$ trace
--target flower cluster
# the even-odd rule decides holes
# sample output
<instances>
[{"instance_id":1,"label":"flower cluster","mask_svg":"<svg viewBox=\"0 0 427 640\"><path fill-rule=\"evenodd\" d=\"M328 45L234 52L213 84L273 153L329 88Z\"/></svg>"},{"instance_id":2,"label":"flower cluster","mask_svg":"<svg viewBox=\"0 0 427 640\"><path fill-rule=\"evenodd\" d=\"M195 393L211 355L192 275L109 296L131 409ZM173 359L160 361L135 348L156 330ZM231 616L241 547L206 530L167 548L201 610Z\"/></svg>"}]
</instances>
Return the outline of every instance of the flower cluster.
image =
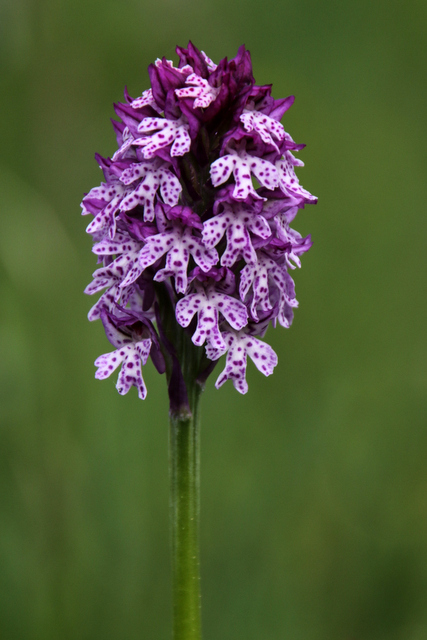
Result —
<instances>
[{"instance_id":1,"label":"flower cluster","mask_svg":"<svg viewBox=\"0 0 427 640\"><path fill-rule=\"evenodd\" d=\"M290 327L296 305L294 283L288 271L300 265L300 255L311 247L310 237L304 238L289 226L299 209L318 200L300 185L294 168L304 164L292 154L305 146L295 143L279 122L295 98L273 99L270 86L257 86L254 81L249 52L242 46L233 60L224 59L217 65L189 42L188 48L177 47L178 67L164 57L148 67L152 87L133 100L125 90L125 102L114 106L120 121L113 123L119 148L110 159L95 155L106 181L86 194L82 203L83 213L94 216L86 231L92 235L99 266L86 290L89 295L104 291L89 313L89 320L100 319L115 350L96 359L97 379L106 378L121 364L117 388L122 395L135 385L140 398L145 398L146 390L140 369L150 356L159 373L166 371L169 359L173 371L178 371L176 331L188 332L194 345L203 352L198 376L205 379L218 359L226 353L226 365L216 382L217 389L229 378L240 393L247 393L246 364L248 355L263 374L271 375L278 359L271 346L260 340L270 323Z\"/></svg>"}]
</instances>

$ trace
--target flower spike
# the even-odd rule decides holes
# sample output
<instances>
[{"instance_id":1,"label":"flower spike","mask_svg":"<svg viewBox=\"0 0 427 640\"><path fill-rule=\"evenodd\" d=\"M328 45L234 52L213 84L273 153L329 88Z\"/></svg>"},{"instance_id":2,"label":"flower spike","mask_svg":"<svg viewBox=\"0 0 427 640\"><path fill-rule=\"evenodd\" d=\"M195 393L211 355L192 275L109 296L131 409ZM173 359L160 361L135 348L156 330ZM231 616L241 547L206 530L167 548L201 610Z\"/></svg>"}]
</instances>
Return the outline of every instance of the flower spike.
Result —
<instances>
[{"instance_id":1,"label":"flower spike","mask_svg":"<svg viewBox=\"0 0 427 640\"><path fill-rule=\"evenodd\" d=\"M133 385L142 399L147 395L140 368L150 356L159 372L167 371L171 406L180 410L188 405L185 375L184 345L192 350L193 379L203 383L223 354L227 361L215 384L218 389L229 379L240 393L247 393L246 370L248 356L263 375L271 375L277 363L277 354L261 339L269 326L290 327L297 304L291 270L301 266L301 257L311 246L310 236L304 238L290 226L298 212L318 200L300 185L295 169L304 163L293 155L305 146L294 141L280 121L294 101L294 97L273 99L271 85L257 85L253 77L250 54L243 45L232 60L225 58L217 64L190 42L186 48L177 47L178 63L160 57L147 69L151 84L140 96L131 97L125 88L125 102L114 105L119 121L112 121L118 145L111 158L95 157L104 174L104 181L83 196L82 213L93 217L87 228L99 264L85 293L101 295L89 312L89 320L100 319L115 350L96 359L96 379L105 379L121 366L117 384L118 392L125 395Z\"/></svg>"}]
</instances>

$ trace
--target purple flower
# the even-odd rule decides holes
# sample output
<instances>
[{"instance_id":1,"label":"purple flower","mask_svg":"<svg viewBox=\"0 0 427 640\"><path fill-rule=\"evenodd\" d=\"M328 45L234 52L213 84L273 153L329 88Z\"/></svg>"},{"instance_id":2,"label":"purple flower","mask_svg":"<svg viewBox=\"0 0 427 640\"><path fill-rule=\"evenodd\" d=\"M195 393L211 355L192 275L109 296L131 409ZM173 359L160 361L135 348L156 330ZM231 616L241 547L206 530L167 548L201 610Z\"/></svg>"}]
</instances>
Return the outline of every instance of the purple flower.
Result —
<instances>
[{"instance_id":1,"label":"purple flower","mask_svg":"<svg viewBox=\"0 0 427 640\"><path fill-rule=\"evenodd\" d=\"M301 266L301 255L311 247L311 237L304 238L290 226L298 211L318 200L302 187L294 169L304 164L293 155L305 146L295 143L280 121L295 98L273 99L270 86L255 85L249 52L242 46L233 60L222 59L217 65L190 42L187 48L177 47L178 66L163 57L148 68L151 86L134 99L125 90L125 102L114 106L120 121L113 121L118 146L111 159L95 156L106 180L83 197L82 214L94 216L86 231L92 235L99 265L85 291L89 294L102 293L89 313L89 320L100 319L115 350L96 359L97 379L107 378L121 365L117 386L122 395L136 385L140 399L147 395L140 368L151 357L159 372L167 371L171 403L181 406L186 402L182 349L187 340L194 350L192 377L203 382L224 353L227 362L215 385L218 389L228 378L240 393L247 393L246 370L248 356L265 376L272 374L278 358L270 346L261 340L269 326L290 326L296 306L295 287L289 271Z\"/></svg>"}]
</instances>

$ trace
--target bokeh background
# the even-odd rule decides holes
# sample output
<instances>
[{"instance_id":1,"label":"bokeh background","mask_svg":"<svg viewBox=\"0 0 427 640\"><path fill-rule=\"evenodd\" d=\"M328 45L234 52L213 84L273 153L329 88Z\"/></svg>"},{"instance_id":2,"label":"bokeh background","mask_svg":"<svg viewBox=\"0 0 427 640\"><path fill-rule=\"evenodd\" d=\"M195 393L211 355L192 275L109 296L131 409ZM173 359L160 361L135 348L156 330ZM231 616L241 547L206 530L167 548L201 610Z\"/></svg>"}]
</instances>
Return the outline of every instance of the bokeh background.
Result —
<instances>
[{"instance_id":1,"label":"bokeh background","mask_svg":"<svg viewBox=\"0 0 427 640\"><path fill-rule=\"evenodd\" d=\"M79 206L83 194L102 180L92 154L112 155L116 141L109 120L126 84L135 97L148 87L147 65L160 55L175 59L174 46L190 39L213 58L234 57L241 42L250 49L257 83L272 83L275 98L296 94L296 103L283 120L286 129L307 147L300 155L307 165L298 172L304 186L319 197L319 205L301 211L293 225L303 234L311 233L314 244L295 277L299 307L291 330L270 330L266 336L280 357L274 376L266 379L249 365L249 394L241 397L229 383L217 392L209 379L202 405L202 575L204 640L425 640L427 636L427 420L426 261L427 5L425 0L292 1L219 0L0 0L0 187L1 375L0 486L0 637L9 640L162 640L170 637L171 620L168 521L167 401L165 382L148 364L144 375L149 393L145 403L138 400L134 389L124 399L115 392L113 380L95 381L93 360L110 348L99 323L89 324L85 317L93 301L82 294L96 265Z\"/></svg>"}]
</instances>

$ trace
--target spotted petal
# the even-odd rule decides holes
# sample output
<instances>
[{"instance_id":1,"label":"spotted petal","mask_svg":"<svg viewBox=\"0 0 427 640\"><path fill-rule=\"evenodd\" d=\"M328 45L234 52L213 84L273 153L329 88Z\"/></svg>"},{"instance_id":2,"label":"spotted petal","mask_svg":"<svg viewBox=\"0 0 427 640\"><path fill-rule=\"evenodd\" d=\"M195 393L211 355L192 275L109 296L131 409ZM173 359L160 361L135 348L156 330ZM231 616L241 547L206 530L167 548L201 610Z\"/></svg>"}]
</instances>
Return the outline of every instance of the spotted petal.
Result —
<instances>
[{"instance_id":1,"label":"spotted petal","mask_svg":"<svg viewBox=\"0 0 427 640\"><path fill-rule=\"evenodd\" d=\"M269 144L273 146L278 150L277 145L273 139L273 137L280 141L284 139L285 135L285 131L282 124L269 116L261 112L248 110L245 109L240 117L240 119L246 131L250 132L254 130L258 133L265 144Z\"/></svg>"},{"instance_id":2,"label":"spotted petal","mask_svg":"<svg viewBox=\"0 0 427 640\"><path fill-rule=\"evenodd\" d=\"M278 173L280 189L287 195L292 196L298 196L309 203L317 203L317 198L311 194L300 185L294 170L294 166L300 165L300 161L297 160L290 151L285 151L283 157L275 163Z\"/></svg>"},{"instance_id":3,"label":"spotted petal","mask_svg":"<svg viewBox=\"0 0 427 640\"><path fill-rule=\"evenodd\" d=\"M115 215L120 209L120 205L123 199L130 190L117 180L108 184L103 183L101 186L91 190L83 200L83 204L87 203L96 203L98 212L95 217L86 229L87 233L95 236L99 233L108 230L110 237L114 237L116 226L116 220ZM82 212L86 214L86 209Z\"/></svg>"},{"instance_id":4,"label":"spotted petal","mask_svg":"<svg viewBox=\"0 0 427 640\"><path fill-rule=\"evenodd\" d=\"M217 65L206 55L204 51L201 51L201 54L208 68L208 70L212 72L213 71L217 68Z\"/></svg>"},{"instance_id":5,"label":"spotted petal","mask_svg":"<svg viewBox=\"0 0 427 640\"><path fill-rule=\"evenodd\" d=\"M134 99L131 103L131 108L138 109L147 106L149 106L159 113L161 113L161 108L157 104L154 98L152 88L144 91L141 97Z\"/></svg>"},{"instance_id":6,"label":"spotted petal","mask_svg":"<svg viewBox=\"0 0 427 640\"><path fill-rule=\"evenodd\" d=\"M171 156L182 156L190 150L191 143L191 139L188 133L189 126L182 117L178 120L170 120L166 118L157 118L145 117L138 126L139 133L148 133L157 131L150 136L137 139L134 143L144 147L142 151L144 158L148 159L154 157L157 151L171 144Z\"/></svg>"},{"instance_id":7,"label":"spotted petal","mask_svg":"<svg viewBox=\"0 0 427 640\"><path fill-rule=\"evenodd\" d=\"M186 84L188 87L174 90L178 98L195 98L193 105L193 108L207 108L217 97L220 91L220 87L218 88L212 87L207 80L194 73L186 77Z\"/></svg>"},{"instance_id":8,"label":"spotted petal","mask_svg":"<svg viewBox=\"0 0 427 640\"><path fill-rule=\"evenodd\" d=\"M144 206L144 220L150 222L154 220L155 214L154 206L156 194L159 188L163 201L170 206L175 206L178 202L182 188L178 179L167 167L167 164L163 162L159 159L155 157L154 161L143 161L139 163L134 163L124 170L120 177L121 181L127 185L131 184L137 180L141 180L134 190L127 195L122 202L120 208L124 211L132 209L139 204Z\"/></svg>"},{"instance_id":9,"label":"spotted petal","mask_svg":"<svg viewBox=\"0 0 427 640\"><path fill-rule=\"evenodd\" d=\"M253 186L251 174L253 174L264 187L271 190L275 189L278 185L278 175L276 167L268 161L258 157L250 155L244 151L236 151L232 150L230 154L221 157L211 164L210 172L212 182L215 187L223 183L233 174L236 184L233 193L233 197L237 200L244 200L250 195L256 199L264 199L258 195Z\"/></svg>"},{"instance_id":10,"label":"spotted petal","mask_svg":"<svg viewBox=\"0 0 427 640\"><path fill-rule=\"evenodd\" d=\"M227 235L227 247L221 258L221 265L228 267L232 267L241 255L247 263L252 263L256 262L256 254L253 248L250 236L249 231L265 239L271 235L270 227L264 217L254 213L242 206L238 206L233 208L226 206L225 211L210 219L204 223L203 234L203 240L207 246L212 246L217 244L223 236L226 231Z\"/></svg>"},{"instance_id":11,"label":"spotted petal","mask_svg":"<svg viewBox=\"0 0 427 640\"><path fill-rule=\"evenodd\" d=\"M86 287L85 292L90 295L119 282L122 289L132 283L142 272L141 268L138 275L132 279L128 277L129 272L133 272L135 268L139 268L139 249L120 254L112 263L105 267L100 268L93 273L93 282Z\"/></svg>"},{"instance_id":12,"label":"spotted petal","mask_svg":"<svg viewBox=\"0 0 427 640\"><path fill-rule=\"evenodd\" d=\"M228 379L232 379L235 389L244 395L248 390L248 386L246 378L247 355L251 358L258 370L266 376L271 375L278 361L277 356L273 349L267 344L256 338L242 332L226 332L223 334L227 347L227 351L226 364L225 368L216 381L215 386L218 390Z\"/></svg>"},{"instance_id":13,"label":"spotted petal","mask_svg":"<svg viewBox=\"0 0 427 640\"><path fill-rule=\"evenodd\" d=\"M199 238L192 235L190 228L185 229L180 237L176 234L174 241L167 255L166 264L165 268L158 271L153 280L162 282L168 277L174 277L175 281L175 288L178 293L185 293L187 289L187 285L188 281L187 272L190 255L192 256L196 263L204 272L208 272L218 261L218 255L215 249L208 249Z\"/></svg>"},{"instance_id":14,"label":"spotted petal","mask_svg":"<svg viewBox=\"0 0 427 640\"><path fill-rule=\"evenodd\" d=\"M94 363L99 368L94 376L98 379L104 379L108 377L122 364L122 367L118 379L116 387L119 393L122 395L126 394L132 386L136 386L138 391L138 395L140 399L145 399L146 395L146 389L141 370L141 361L144 365L148 358L151 347L151 339L145 339L135 343L128 344L110 353L101 355Z\"/></svg>"},{"instance_id":15,"label":"spotted petal","mask_svg":"<svg viewBox=\"0 0 427 640\"><path fill-rule=\"evenodd\" d=\"M268 311L273 308L271 299L279 300L279 309L278 313L279 321L282 326L289 327L292 320L292 314L291 309L298 306L298 302L295 297L294 283L286 268L286 264L282 265L274 261L265 252L259 252L256 264L245 266L241 273L239 293L242 301L250 302L250 311L253 319L258 321L258 310ZM246 298L252 286L252 293L247 301Z\"/></svg>"},{"instance_id":16,"label":"spotted petal","mask_svg":"<svg viewBox=\"0 0 427 640\"><path fill-rule=\"evenodd\" d=\"M213 288L207 291L201 290L197 293L190 294L178 301L176 308L176 317L179 324L184 327L188 326L197 312L198 320L197 328L192 338L193 343L200 347L207 340L212 347L221 351L225 351L225 344L218 326L220 312L233 328L240 329L247 324L247 311L245 306L241 302L230 296L216 291Z\"/></svg>"},{"instance_id":17,"label":"spotted petal","mask_svg":"<svg viewBox=\"0 0 427 640\"><path fill-rule=\"evenodd\" d=\"M101 256L123 254L121 253L139 251L142 244L133 239L127 234L121 233L117 233L113 239L107 238L95 244L92 249L95 254Z\"/></svg>"}]
</instances>

